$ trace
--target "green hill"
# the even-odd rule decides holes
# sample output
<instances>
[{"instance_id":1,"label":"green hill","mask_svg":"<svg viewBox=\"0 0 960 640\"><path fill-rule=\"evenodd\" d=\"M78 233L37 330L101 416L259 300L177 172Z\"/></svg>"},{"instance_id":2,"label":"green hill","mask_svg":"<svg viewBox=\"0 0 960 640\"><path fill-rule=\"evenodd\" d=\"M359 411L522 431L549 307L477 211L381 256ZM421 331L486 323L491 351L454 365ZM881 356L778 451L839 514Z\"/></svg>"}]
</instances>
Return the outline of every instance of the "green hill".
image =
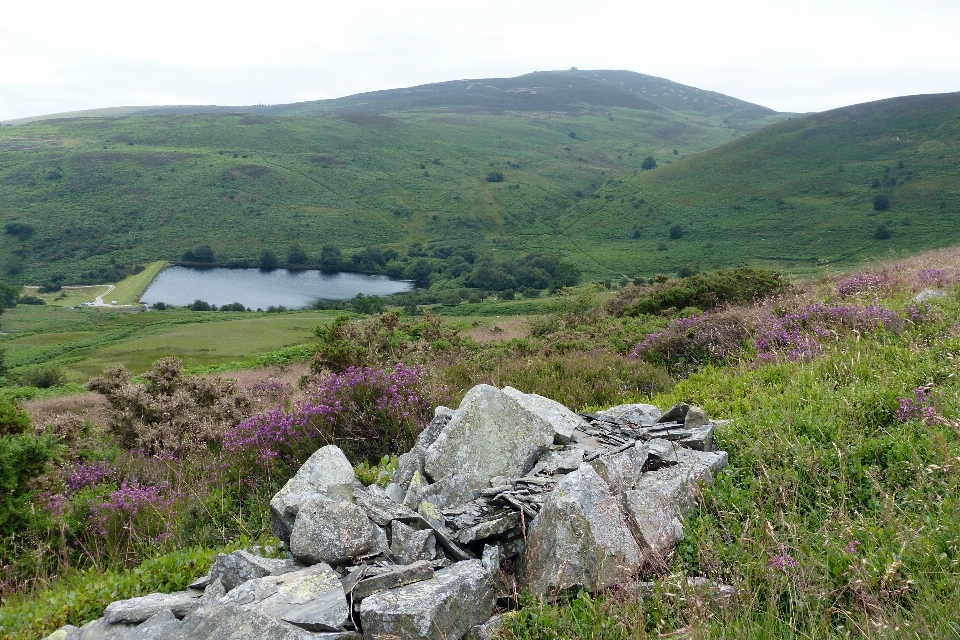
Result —
<instances>
[{"instance_id":1,"label":"green hill","mask_svg":"<svg viewBox=\"0 0 960 640\"><path fill-rule=\"evenodd\" d=\"M461 242L476 248L527 251L554 244L540 240L563 232L558 222L612 178L633 175L648 154L665 161L718 146L740 134L786 117L759 106L638 73L569 71L529 74L520 78L449 82L325 101L266 107L209 107L125 108L120 116L53 118L0 129L0 251L0 276L21 283L41 283L56 277L65 284L116 280L137 262L177 259L200 244L211 244L219 263L254 264L266 248L278 254L282 264L292 242L301 244L311 265L325 243L335 243L348 254L369 245L398 248L401 258L412 243ZM488 182L490 172L501 172L503 182Z\"/></svg>"},{"instance_id":2,"label":"green hill","mask_svg":"<svg viewBox=\"0 0 960 640\"><path fill-rule=\"evenodd\" d=\"M564 229L564 240L599 260L596 271L623 272L658 270L672 274L685 265L765 264L797 269L824 262L850 265L869 258L955 245L960 237L960 93L905 97L858 105L780 122L708 151L608 187L601 200L585 203L559 223ZM670 227L680 225L681 239L670 239ZM632 239L631 224L639 227L641 238Z\"/></svg>"}]
</instances>

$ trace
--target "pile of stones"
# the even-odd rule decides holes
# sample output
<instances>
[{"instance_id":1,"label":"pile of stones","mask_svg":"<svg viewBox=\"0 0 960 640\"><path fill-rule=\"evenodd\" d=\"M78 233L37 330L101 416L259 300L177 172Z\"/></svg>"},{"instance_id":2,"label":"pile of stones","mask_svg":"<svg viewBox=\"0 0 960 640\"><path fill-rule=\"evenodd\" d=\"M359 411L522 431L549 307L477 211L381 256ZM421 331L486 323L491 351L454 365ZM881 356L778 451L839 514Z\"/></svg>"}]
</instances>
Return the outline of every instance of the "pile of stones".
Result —
<instances>
[{"instance_id":1,"label":"pile of stones","mask_svg":"<svg viewBox=\"0 0 960 640\"><path fill-rule=\"evenodd\" d=\"M493 612L524 590L549 599L574 588L596 591L633 582L641 568L660 568L683 535L683 516L694 506L698 487L727 464L727 453L713 450L715 426L698 407L677 404L665 413L650 404L621 405L602 412L576 414L550 398L481 384L468 392L457 410L440 407L411 450L402 456L388 486L362 486L344 454L335 445L318 449L270 502L274 533L285 543L288 557L275 559L244 551L219 555L208 574L180 593L151 595L110 603L103 617L80 628L65 627L49 637L60 640L335 639L490 638L503 620Z\"/></svg>"}]
</instances>

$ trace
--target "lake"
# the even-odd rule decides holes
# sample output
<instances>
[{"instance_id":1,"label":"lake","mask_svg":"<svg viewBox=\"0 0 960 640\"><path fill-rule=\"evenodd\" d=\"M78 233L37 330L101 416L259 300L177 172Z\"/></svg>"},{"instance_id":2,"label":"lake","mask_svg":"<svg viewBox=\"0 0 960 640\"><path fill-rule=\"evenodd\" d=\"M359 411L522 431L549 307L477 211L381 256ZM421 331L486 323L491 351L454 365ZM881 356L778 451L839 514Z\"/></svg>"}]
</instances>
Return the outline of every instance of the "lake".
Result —
<instances>
[{"instance_id":1,"label":"lake","mask_svg":"<svg viewBox=\"0 0 960 640\"><path fill-rule=\"evenodd\" d=\"M141 302L149 304L160 302L170 305L186 306L198 299L218 306L238 302L252 309L282 306L292 309L309 307L318 300L348 300L359 294L381 296L413 290L412 282L392 280L385 276L344 273L327 274L315 270L293 271L282 269L265 272L258 269L237 269L219 268L201 269L173 266L164 270L154 279L141 298Z\"/></svg>"}]
</instances>

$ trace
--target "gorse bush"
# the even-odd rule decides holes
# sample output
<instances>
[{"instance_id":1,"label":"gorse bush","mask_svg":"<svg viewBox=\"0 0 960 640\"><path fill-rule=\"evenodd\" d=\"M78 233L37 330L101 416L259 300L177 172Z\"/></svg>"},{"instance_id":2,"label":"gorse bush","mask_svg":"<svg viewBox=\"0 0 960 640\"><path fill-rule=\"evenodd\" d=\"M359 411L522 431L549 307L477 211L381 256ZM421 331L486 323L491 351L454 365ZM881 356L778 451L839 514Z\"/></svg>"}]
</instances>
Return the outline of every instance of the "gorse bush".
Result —
<instances>
[{"instance_id":1,"label":"gorse bush","mask_svg":"<svg viewBox=\"0 0 960 640\"><path fill-rule=\"evenodd\" d=\"M250 407L250 400L233 383L219 378L209 379L197 376L183 377L182 363L178 358L170 357L155 362L153 368L142 376L146 381L145 385L133 383L131 374L123 366L107 370L102 377L92 378L87 387L105 396L109 403L109 427L125 448L136 448L148 454L170 454L181 456L218 446L226 430L240 422L246 415Z\"/></svg>"},{"instance_id":2,"label":"gorse bush","mask_svg":"<svg viewBox=\"0 0 960 640\"><path fill-rule=\"evenodd\" d=\"M13 435L20 434L26 431L30 425L30 419L27 413L20 408L15 402L6 398L0 398L0 436Z\"/></svg>"},{"instance_id":3,"label":"gorse bush","mask_svg":"<svg viewBox=\"0 0 960 640\"><path fill-rule=\"evenodd\" d=\"M29 434L0 436L0 538L6 537L21 528L29 519L30 482L44 471L47 463L55 454L56 448L52 440L48 438L37 438Z\"/></svg>"}]
</instances>

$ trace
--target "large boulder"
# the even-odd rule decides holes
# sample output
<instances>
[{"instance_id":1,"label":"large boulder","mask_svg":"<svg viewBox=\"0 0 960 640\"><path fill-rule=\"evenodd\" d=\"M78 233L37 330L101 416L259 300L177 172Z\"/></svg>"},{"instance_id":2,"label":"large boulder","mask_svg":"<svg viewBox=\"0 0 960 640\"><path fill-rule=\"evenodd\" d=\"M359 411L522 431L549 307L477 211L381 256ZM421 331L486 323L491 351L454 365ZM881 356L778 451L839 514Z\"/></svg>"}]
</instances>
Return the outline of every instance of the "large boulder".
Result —
<instances>
[{"instance_id":1,"label":"large boulder","mask_svg":"<svg viewBox=\"0 0 960 640\"><path fill-rule=\"evenodd\" d=\"M379 532L362 508L346 500L338 501L323 497L316 497L301 505L289 539L291 552L297 560L309 564L326 562L335 565L360 556L374 549L380 540Z\"/></svg>"},{"instance_id":2,"label":"large boulder","mask_svg":"<svg viewBox=\"0 0 960 640\"><path fill-rule=\"evenodd\" d=\"M200 608L184 620L176 636L176 640L248 640L252 638L259 640L318 640L316 634L274 617L249 609L234 605L207 605Z\"/></svg>"},{"instance_id":3,"label":"large boulder","mask_svg":"<svg viewBox=\"0 0 960 640\"><path fill-rule=\"evenodd\" d=\"M352 498L354 491L362 487L356 476L352 466L341 450L332 444L315 451L299 470L272 499L270 503L273 533L284 542L288 543L298 511L303 503L320 495L333 498Z\"/></svg>"},{"instance_id":4,"label":"large boulder","mask_svg":"<svg viewBox=\"0 0 960 640\"><path fill-rule=\"evenodd\" d=\"M241 550L226 554L218 554L210 570L209 578L211 582L219 579L227 592L248 580L264 577L276 573L283 573L297 570L296 563L288 559L276 559L257 556L246 551Z\"/></svg>"},{"instance_id":5,"label":"large boulder","mask_svg":"<svg viewBox=\"0 0 960 640\"><path fill-rule=\"evenodd\" d=\"M636 444L616 453L604 455L595 458L588 463L607 484L613 494L619 494L635 485L643 473L649 453L646 443L637 442Z\"/></svg>"},{"instance_id":6,"label":"large boulder","mask_svg":"<svg viewBox=\"0 0 960 640\"><path fill-rule=\"evenodd\" d=\"M574 430L586 428L587 424L581 417L560 403L548 398L533 393L527 394L508 386L501 390L513 398L525 409L550 423L554 430L554 443L560 445L568 444L572 441Z\"/></svg>"},{"instance_id":7,"label":"large boulder","mask_svg":"<svg viewBox=\"0 0 960 640\"><path fill-rule=\"evenodd\" d=\"M195 594L188 592L178 592L169 594L155 593L144 596L112 602L106 607L103 618L107 624L138 624L163 611L170 611L178 618L182 618L199 606L198 599L199 593Z\"/></svg>"},{"instance_id":8,"label":"large boulder","mask_svg":"<svg viewBox=\"0 0 960 640\"><path fill-rule=\"evenodd\" d=\"M583 464L578 470L562 478L528 528L527 546L524 551L522 581L536 595L552 595L573 587L582 587L594 591L623 582L638 569L642 560L641 551L632 534L619 500L591 466Z\"/></svg>"},{"instance_id":9,"label":"large boulder","mask_svg":"<svg viewBox=\"0 0 960 640\"><path fill-rule=\"evenodd\" d=\"M349 609L339 575L328 564L318 564L302 570L278 576L270 576L247 581L219 600L216 605L230 605L255 612L290 623L311 631L334 631L341 628L348 619Z\"/></svg>"},{"instance_id":10,"label":"large boulder","mask_svg":"<svg viewBox=\"0 0 960 640\"><path fill-rule=\"evenodd\" d=\"M450 501L463 502L473 499L480 490L489 486L489 480L495 476L522 476L532 468L541 454L553 444L555 429L550 423L526 410L511 396L489 385L479 385L467 392L460 406L446 427L426 452L424 468L427 475L434 481L449 479Z\"/></svg>"},{"instance_id":11,"label":"large boulder","mask_svg":"<svg viewBox=\"0 0 960 640\"><path fill-rule=\"evenodd\" d=\"M419 435L415 444L410 450L399 457L397 469L391 476L390 483L395 485L406 491L415 473L423 474L424 458L426 451L436 440L449 422L453 414L453 410L445 407L437 407L435 411L435 417Z\"/></svg>"},{"instance_id":12,"label":"large boulder","mask_svg":"<svg viewBox=\"0 0 960 640\"><path fill-rule=\"evenodd\" d=\"M461 638L474 626L487 620L491 615L495 602L492 579L479 560L467 560L437 572L433 578L369 596L360 604L360 617L365 639L417 640L421 639L446 640Z\"/></svg>"}]
</instances>

